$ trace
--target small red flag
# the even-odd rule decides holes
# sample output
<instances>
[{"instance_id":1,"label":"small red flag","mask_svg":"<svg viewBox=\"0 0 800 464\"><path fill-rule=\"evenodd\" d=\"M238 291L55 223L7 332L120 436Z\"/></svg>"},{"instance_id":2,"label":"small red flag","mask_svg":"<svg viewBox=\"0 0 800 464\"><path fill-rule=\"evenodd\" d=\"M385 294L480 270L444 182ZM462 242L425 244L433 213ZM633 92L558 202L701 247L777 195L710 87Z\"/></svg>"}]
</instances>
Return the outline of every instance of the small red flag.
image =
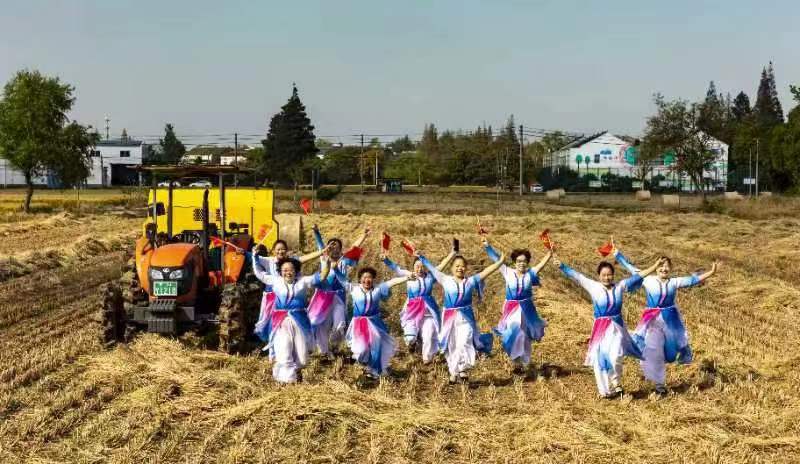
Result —
<instances>
[{"instance_id":1,"label":"small red flag","mask_svg":"<svg viewBox=\"0 0 800 464\"><path fill-rule=\"evenodd\" d=\"M301 207L307 216L311 213L311 208L312 204L310 199L306 198L302 198L300 202L300 207Z\"/></svg>"},{"instance_id":2,"label":"small red flag","mask_svg":"<svg viewBox=\"0 0 800 464\"><path fill-rule=\"evenodd\" d=\"M605 243L605 244L598 248L597 247L597 252L603 257L607 257L611 252L613 250L613 246L609 243Z\"/></svg>"},{"instance_id":3,"label":"small red flag","mask_svg":"<svg viewBox=\"0 0 800 464\"><path fill-rule=\"evenodd\" d=\"M543 244L546 249L551 250L553 249L553 244L550 238L549 233L549 229L545 229L540 235L539 237Z\"/></svg>"},{"instance_id":4,"label":"small red flag","mask_svg":"<svg viewBox=\"0 0 800 464\"><path fill-rule=\"evenodd\" d=\"M217 237L213 236L210 238L211 243L216 246L222 246L225 242L221 239Z\"/></svg>"},{"instance_id":5,"label":"small red flag","mask_svg":"<svg viewBox=\"0 0 800 464\"><path fill-rule=\"evenodd\" d=\"M401 245L404 249L409 255L410 256L414 256L415 251L416 251L414 246L406 240L401 240Z\"/></svg>"},{"instance_id":6,"label":"small red flag","mask_svg":"<svg viewBox=\"0 0 800 464\"><path fill-rule=\"evenodd\" d=\"M391 241L391 237L385 232L383 232L383 235L381 244L382 248L384 251L388 251L390 246Z\"/></svg>"},{"instance_id":7,"label":"small red flag","mask_svg":"<svg viewBox=\"0 0 800 464\"><path fill-rule=\"evenodd\" d=\"M479 222L477 225L477 233L480 235L488 235L488 230L483 227Z\"/></svg>"},{"instance_id":8,"label":"small red flag","mask_svg":"<svg viewBox=\"0 0 800 464\"><path fill-rule=\"evenodd\" d=\"M357 261L359 260L363 253L363 248L357 247L352 247L343 254L343 256L352 260Z\"/></svg>"}]
</instances>

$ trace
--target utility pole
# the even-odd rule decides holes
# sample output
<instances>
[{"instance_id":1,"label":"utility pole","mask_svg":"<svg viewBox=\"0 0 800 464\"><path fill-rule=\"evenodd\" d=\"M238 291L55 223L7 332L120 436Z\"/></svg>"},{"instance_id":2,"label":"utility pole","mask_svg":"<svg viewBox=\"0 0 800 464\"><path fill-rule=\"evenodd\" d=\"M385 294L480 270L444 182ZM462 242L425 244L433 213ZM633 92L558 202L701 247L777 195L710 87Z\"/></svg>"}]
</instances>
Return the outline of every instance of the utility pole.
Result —
<instances>
[{"instance_id":1,"label":"utility pole","mask_svg":"<svg viewBox=\"0 0 800 464\"><path fill-rule=\"evenodd\" d=\"M752 183L753 179L752 174L753 174L752 169L752 146L750 146L749 149L749 159L748 164L749 168L748 179L748 197L752 199Z\"/></svg>"},{"instance_id":2,"label":"utility pole","mask_svg":"<svg viewBox=\"0 0 800 464\"><path fill-rule=\"evenodd\" d=\"M364 195L364 173L363 169L364 169L363 163L364 141L364 134L361 134L360 137L360 167L359 172L360 170L360 184L361 194Z\"/></svg>"},{"instance_id":3,"label":"utility pole","mask_svg":"<svg viewBox=\"0 0 800 464\"><path fill-rule=\"evenodd\" d=\"M106 115L104 120L105 120L106 139L107 141L109 138L110 120L109 116Z\"/></svg>"},{"instance_id":4,"label":"utility pole","mask_svg":"<svg viewBox=\"0 0 800 464\"><path fill-rule=\"evenodd\" d=\"M379 168L378 162L379 164L378 158L380 150L377 150L375 154L375 176L374 180L376 189L378 186L378 171L379 173L378 166Z\"/></svg>"},{"instance_id":5,"label":"utility pole","mask_svg":"<svg viewBox=\"0 0 800 464\"><path fill-rule=\"evenodd\" d=\"M234 133L234 166L236 166L238 171L238 133ZM238 187L238 174L234 173L234 186Z\"/></svg>"},{"instance_id":6,"label":"utility pole","mask_svg":"<svg viewBox=\"0 0 800 464\"><path fill-rule=\"evenodd\" d=\"M756 142L756 163L755 168L756 166L755 181L755 197L758 198L759 194L759 140L757 137Z\"/></svg>"},{"instance_id":7,"label":"utility pole","mask_svg":"<svg viewBox=\"0 0 800 464\"><path fill-rule=\"evenodd\" d=\"M519 193L521 197L523 194L523 135L523 125L520 125L519 128Z\"/></svg>"}]
</instances>

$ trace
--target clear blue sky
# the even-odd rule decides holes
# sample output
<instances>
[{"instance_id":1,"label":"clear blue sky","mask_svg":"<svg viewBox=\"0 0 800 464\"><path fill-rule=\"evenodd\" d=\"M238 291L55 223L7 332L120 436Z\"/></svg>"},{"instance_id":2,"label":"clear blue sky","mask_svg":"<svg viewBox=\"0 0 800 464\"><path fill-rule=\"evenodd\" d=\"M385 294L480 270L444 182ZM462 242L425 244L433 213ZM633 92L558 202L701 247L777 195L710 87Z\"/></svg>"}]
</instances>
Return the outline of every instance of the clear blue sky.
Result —
<instances>
[{"instance_id":1,"label":"clear blue sky","mask_svg":"<svg viewBox=\"0 0 800 464\"><path fill-rule=\"evenodd\" d=\"M710 80L715 80L719 90L735 94L744 89L754 102L760 71L771 59L775 64L777 82L785 112L793 106L787 85L800 82L799 2L795 0L764 2L734 0L649 2L637 1L286 1L56 1L4 1L0 9L0 78L4 83L21 67L56 75L75 86L77 99L72 117L87 125L103 126L103 115L110 114L113 135L125 127L131 135L160 134L165 122L172 122L181 134L264 133L270 116L285 102L295 81L320 136L359 133L419 133L427 121L441 128L470 129L482 123L500 125L511 114L528 127L592 132L601 129L630 134L641 133L645 117L653 111L651 95L658 91L669 97L702 98Z\"/></svg>"}]
</instances>

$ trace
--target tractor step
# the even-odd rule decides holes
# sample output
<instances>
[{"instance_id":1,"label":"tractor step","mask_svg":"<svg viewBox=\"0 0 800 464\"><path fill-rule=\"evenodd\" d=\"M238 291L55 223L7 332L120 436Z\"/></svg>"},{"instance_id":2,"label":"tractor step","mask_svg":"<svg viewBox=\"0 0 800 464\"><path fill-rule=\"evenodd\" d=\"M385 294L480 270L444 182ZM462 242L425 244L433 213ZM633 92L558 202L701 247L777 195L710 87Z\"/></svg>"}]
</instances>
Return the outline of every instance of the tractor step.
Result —
<instances>
[{"instance_id":1,"label":"tractor step","mask_svg":"<svg viewBox=\"0 0 800 464\"><path fill-rule=\"evenodd\" d=\"M147 319L147 331L152 333L171 334L176 334L176 322L174 318L154 318Z\"/></svg>"},{"instance_id":2,"label":"tractor step","mask_svg":"<svg viewBox=\"0 0 800 464\"><path fill-rule=\"evenodd\" d=\"M158 299L150 303L149 308L150 313L157 314L161 314L165 313L174 314L177 306L176 300L172 299Z\"/></svg>"}]
</instances>

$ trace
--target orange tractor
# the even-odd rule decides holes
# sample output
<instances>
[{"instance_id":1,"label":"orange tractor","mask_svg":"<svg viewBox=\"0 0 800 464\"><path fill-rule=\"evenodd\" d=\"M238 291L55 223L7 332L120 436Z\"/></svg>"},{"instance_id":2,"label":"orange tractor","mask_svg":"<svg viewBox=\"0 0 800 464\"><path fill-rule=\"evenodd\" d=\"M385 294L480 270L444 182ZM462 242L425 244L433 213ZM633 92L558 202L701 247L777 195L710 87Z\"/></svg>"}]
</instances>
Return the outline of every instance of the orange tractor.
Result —
<instances>
[{"instance_id":1,"label":"orange tractor","mask_svg":"<svg viewBox=\"0 0 800 464\"><path fill-rule=\"evenodd\" d=\"M139 331L176 335L193 330L217 327L219 349L230 353L246 351L257 318L261 293L259 284L252 273L250 250L256 241L272 247L278 235L278 226L273 217L273 192L267 189L237 188L226 190L224 180L226 174L244 174L244 170L234 166L162 166L140 167L140 171L149 172L153 182L148 201L148 217L144 224L142 236L136 240L134 255L119 282L108 283L103 289L102 308L102 340L107 345L128 341ZM219 188L173 188L173 178L217 176L219 180ZM158 188L158 177L171 179L166 188ZM214 210L210 210L209 203L214 200L219 206ZM256 227L258 231L255 238L252 232Z\"/></svg>"}]
</instances>

